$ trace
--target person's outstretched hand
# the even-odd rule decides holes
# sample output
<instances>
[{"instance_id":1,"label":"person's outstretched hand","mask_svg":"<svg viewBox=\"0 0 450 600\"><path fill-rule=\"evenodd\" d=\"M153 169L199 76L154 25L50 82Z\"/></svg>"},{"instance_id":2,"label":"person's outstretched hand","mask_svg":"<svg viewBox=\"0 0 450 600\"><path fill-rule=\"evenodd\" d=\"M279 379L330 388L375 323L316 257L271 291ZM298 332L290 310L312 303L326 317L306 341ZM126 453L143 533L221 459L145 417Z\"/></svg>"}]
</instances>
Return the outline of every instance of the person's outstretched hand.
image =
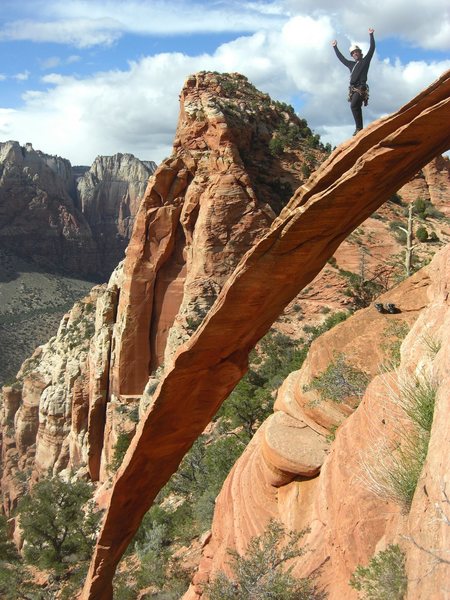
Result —
<instances>
[{"instance_id":1,"label":"person's outstretched hand","mask_svg":"<svg viewBox=\"0 0 450 600\"><path fill-rule=\"evenodd\" d=\"M334 48L337 44L337 41L335 40L334 39L331 43Z\"/></svg>"},{"instance_id":2,"label":"person's outstretched hand","mask_svg":"<svg viewBox=\"0 0 450 600\"><path fill-rule=\"evenodd\" d=\"M369 28L369 34L373 34L374 33L374 29L373 28Z\"/></svg>"}]
</instances>

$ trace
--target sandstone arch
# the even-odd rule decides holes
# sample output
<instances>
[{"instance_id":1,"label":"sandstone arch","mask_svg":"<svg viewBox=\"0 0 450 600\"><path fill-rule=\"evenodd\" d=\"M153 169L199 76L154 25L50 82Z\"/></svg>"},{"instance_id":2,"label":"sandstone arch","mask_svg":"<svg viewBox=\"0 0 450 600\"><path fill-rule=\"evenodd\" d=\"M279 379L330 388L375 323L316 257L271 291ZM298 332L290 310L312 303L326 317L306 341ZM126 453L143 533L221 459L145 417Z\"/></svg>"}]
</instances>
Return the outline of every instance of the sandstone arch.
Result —
<instances>
[{"instance_id":1,"label":"sandstone arch","mask_svg":"<svg viewBox=\"0 0 450 600\"><path fill-rule=\"evenodd\" d=\"M450 72L446 72L440 79L392 116L375 122L361 134L336 150L303 189L299 190L266 235L243 258L200 327L190 340L180 348L154 396L146 416L141 422L122 466L116 476L108 508L82 595L85 600L106 600L112 597L112 580L117 563L158 492L176 469L182 458L246 370L248 352L265 333L283 308L320 270L342 241L392 194L434 157L450 148Z\"/></svg>"}]
</instances>

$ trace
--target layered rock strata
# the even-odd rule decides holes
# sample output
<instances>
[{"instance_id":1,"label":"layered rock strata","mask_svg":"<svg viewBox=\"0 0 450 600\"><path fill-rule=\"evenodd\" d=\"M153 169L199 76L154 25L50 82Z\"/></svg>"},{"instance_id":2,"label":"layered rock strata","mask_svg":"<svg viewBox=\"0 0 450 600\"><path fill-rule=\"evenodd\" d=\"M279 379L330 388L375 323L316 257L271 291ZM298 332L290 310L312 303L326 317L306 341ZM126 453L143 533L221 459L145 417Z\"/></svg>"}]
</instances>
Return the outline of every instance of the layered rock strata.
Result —
<instances>
[{"instance_id":1,"label":"layered rock strata","mask_svg":"<svg viewBox=\"0 0 450 600\"><path fill-rule=\"evenodd\" d=\"M17 142L9 141L0 144L0 247L47 270L75 274L97 280L106 280L121 259L130 236L137 208L156 165L150 161L142 162L130 154L120 154L110 157L98 157L90 169L83 168L84 174L77 178L78 169L73 169L69 161L34 150L30 143L22 147Z\"/></svg>"},{"instance_id":2,"label":"layered rock strata","mask_svg":"<svg viewBox=\"0 0 450 600\"><path fill-rule=\"evenodd\" d=\"M306 140L301 131L302 124L297 117L254 88L243 76L202 73L188 78L181 93L179 121L172 155L156 171L136 217L135 231L128 247L124 267L124 283L120 298L112 369L111 392L116 395L142 394L150 374L163 364L169 362L177 347L189 338L199 326L220 292L226 280L241 258L266 231L287 200L291 192L303 179L299 167L305 159ZM300 131L287 156L269 152L270 142L282 126Z\"/></svg>"},{"instance_id":3,"label":"layered rock strata","mask_svg":"<svg viewBox=\"0 0 450 600\"><path fill-rule=\"evenodd\" d=\"M280 215L266 235L248 252L222 290L217 300L198 330L176 353L150 403L115 480L110 501L82 597L99 599L112 597L111 580L117 563L158 491L176 469L183 456L245 371L249 351L270 326L284 306L315 276L345 237L414 174L434 157L448 148L449 136L440 124L450 117L450 74L446 73L438 81L395 114L371 125L367 130L337 150ZM142 285L137 287L137 300L144 298ZM125 510L129 516L127 523L119 526ZM175 180L172 188L183 187L183 181Z\"/></svg>"},{"instance_id":4,"label":"layered rock strata","mask_svg":"<svg viewBox=\"0 0 450 600\"><path fill-rule=\"evenodd\" d=\"M429 265L378 300L395 303L400 312L396 314L381 314L372 307L360 311L313 342L301 370L291 373L278 392L272 416L265 422L228 477L217 500L211 537L191 586L183 599L194 600L202 596L203 585L218 571L229 571L229 548L244 554L250 538L262 534L271 518L280 521L290 530L310 529L303 542L310 551L296 563L294 573L300 577L316 577L316 583L330 599L357 598L358 594L348 586L349 579L358 564L367 564L374 553L392 543L403 542L402 536L408 535L414 512L406 519L401 507L373 493L366 482L363 467L365 457L381 458L377 448L390 447L398 443L398 423L404 419L395 403L395 395L399 387L398 378L411 380L416 376L441 379L437 372L437 359L430 351L429 340L440 341L446 335L442 325L450 315L447 296L450 250L448 246ZM368 375L371 382L363 398L349 396L345 385L339 402L327 399L312 384L340 356L345 356L346 363ZM408 335L402 345L402 362L393 370L391 348L402 341L391 332L401 329ZM411 581L416 580L413 568L407 572ZM444 537L439 540L439 548L444 549ZM293 430L298 432L291 444ZM337 377L334 386L340 385Z\"/></svg>"},{"instance_id":5,"label":"layered rock strata","mask_svg":"<svg viewBox=\"0 0 450 600\"><path fill-rule=\"evenodd\" d=\"M23 148L16 142L0 143L0 246L23 258L30 259L41 267L48 269L61 269L67 272L77 273L81 276L94 276L98 273L99 265L95 246L89 226L75 206L73 198L69 195L70 187L68 175L69 164L62 159L47 162L48 157L34 150L29 143Z\"/></svg>"},{"instance_id":6,"label":"layered rock strata","mask_svg":"<svg viewBox=\"0 0 450 600\"><path fill-rule=\"evenodd\" d=\"M16 480L22 478L25 464L32 481L48 473L69 472L103 481L109 478L115 444L121 435L131 436L148 399L140 397L151 373L164 362L164 352L170 357L178 345L193 333L241 257L268 228L285 201L287 189L297 186L303 179L298 166L303 159L307 141L301 132L302 122L286 107L274 103L240 75L201 74L189 79L182 93L182 109L173 156L163 163L152 178L137 217L135 230L124 265L114 273L106 289L97 289L65 316L56 337L37 351L23 366L14 385L20 399L16 411L19 416L28 397L24 382L32 375L42 381L44 388L35 396L33 434L27 457L15 464L4 459L2 485L8 512L17 501ZM112 215L126 196L132 214L139 191L125 194L124 180L138 184L142 170L128 154L99 160L80 181L79 188L83 190L80 209L100 222L103 212ZM283 156L268 152L270 141L281 126L297 128L298 139ZM4 438L11 455L20 456L13 436L5 432ZM5 407L12 390L5 390ZM315 150L318 160L325 154L322 150Z\"/></svg>"},{"instance_id":7,"label":"layered rock strata","mask_svg":"<svg viewBox=\"0 0 450 600\"><path fill-rule=\"evenodd\" d=\"M143 197L150 177L156 169L156 164L150 161L144 162L139 160L130 154L117 154L112 156L98 156L92 165L76 183L76 190L79 208L90 227L97 249L98 257L100 261L102 272L109 275L123 258L127 244L131 236L134 221L140 202Z\"/></svg>"}]
</instances>

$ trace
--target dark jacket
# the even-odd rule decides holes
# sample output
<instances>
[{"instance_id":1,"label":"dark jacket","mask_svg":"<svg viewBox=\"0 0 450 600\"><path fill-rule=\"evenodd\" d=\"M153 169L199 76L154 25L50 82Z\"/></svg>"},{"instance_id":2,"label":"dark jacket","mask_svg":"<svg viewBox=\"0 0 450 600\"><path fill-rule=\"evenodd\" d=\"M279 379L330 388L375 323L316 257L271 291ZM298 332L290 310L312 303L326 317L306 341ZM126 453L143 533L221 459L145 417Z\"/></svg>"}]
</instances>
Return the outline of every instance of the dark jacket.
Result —
<instances>
[{"instance_id":1,"label":"dark jacket","mask_svg":"<svg viewBox=\"0 0 450 600\"><path fill-rule=\"evenodd\" d=\"M368 53L359 61L349 60L344 57L335 44L334 49L338 58L344 65L348 67L351 73L350 76L350 85L356 87L366 86L370 62L374 53L375 47L375 42L373 33L369 33L370 41L370 47Z\"/></svg>"}]
</instances>

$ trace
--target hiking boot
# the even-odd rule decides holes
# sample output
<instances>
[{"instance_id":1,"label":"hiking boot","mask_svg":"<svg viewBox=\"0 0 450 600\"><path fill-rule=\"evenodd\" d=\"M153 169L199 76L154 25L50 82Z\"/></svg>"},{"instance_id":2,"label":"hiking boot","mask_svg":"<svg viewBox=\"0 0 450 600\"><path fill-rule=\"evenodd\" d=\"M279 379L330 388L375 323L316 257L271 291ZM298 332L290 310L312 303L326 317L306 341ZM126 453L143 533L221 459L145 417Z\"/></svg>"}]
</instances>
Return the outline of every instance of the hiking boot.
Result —
<instances>
[{"instance_id":1,"label":"hiking boot","mask_svg":"<svg viewBox=\"0 0 450 600\"><path fill-rule=\"evenodd\" d=\"M374 306L377 311L381 313L384 313L385 311L382 303L375 303Z\"/></svg>"},{"instance_id":2,"label":"hiking boot","mask_svg":"<svg viewBox=\"0 0 450 600\"><path fill-rule=\"evenodd\" d=\"M400 312L400 311L393 303L390 303L386 304L386 309L389 314L396 314Z\"/></svg>"},{"instance_id":3,"label":"hiking boot","mask_svg":"<svg viewBox=\"0 0 450 600\"><path fill-rule=\"evenodd\" d=\"M358 134L361 130L362 132L362 128L359 128L355 129L355 130L353 134L353 136L357 135L357 132Z\"/></svg>"}]
</instances>

